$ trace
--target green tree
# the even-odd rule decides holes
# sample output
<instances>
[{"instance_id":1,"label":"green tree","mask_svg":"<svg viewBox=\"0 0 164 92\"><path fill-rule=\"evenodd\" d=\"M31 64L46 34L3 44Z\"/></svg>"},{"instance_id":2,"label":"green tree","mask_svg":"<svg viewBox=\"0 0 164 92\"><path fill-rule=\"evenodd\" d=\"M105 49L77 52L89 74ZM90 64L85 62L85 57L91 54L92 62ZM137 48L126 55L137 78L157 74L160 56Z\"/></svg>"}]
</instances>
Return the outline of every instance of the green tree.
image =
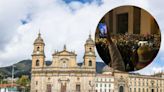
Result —
<instances>
[{"instance_id":1,"label":"green tree","mask_svg":"<svg viewBox=\"0 0 164 92\"><path fill-rule=\"evenodd\" d=\"M28 76L22 75L21 78L18 79L17 83L20 87L21 92L28 92L30 88L29 89L30 81L30 80Z\"/></svg>"},{"instance_id":2,"label":"green tree","mask_svg":"<svg viewBox=\"0 0 164 92\"><path fill-rule=\"evenodd\" d=\"M4 80L7 76L4 74L0 73L0 83L5 84L9 83L5 80Z\"/></svg>"}]
</instances>

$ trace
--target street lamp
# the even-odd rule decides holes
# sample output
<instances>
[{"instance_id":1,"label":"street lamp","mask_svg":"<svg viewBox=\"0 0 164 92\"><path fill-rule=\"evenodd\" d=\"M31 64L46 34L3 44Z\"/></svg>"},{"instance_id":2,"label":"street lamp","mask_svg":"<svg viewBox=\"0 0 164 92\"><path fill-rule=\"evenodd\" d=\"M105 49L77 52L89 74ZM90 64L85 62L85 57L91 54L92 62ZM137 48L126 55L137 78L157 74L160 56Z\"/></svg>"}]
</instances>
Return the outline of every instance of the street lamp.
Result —
<instances>
[{"instance_id":1,"label":"street lamp","mask_svg":"<svg viewBox=\"0 0 164 92\"><path fill-rule=\"evenodd\" d=\"M14 67L16 66L12 65L12 86L13 88L13 84L14 74Z\"/></svg>"}]
</instances>

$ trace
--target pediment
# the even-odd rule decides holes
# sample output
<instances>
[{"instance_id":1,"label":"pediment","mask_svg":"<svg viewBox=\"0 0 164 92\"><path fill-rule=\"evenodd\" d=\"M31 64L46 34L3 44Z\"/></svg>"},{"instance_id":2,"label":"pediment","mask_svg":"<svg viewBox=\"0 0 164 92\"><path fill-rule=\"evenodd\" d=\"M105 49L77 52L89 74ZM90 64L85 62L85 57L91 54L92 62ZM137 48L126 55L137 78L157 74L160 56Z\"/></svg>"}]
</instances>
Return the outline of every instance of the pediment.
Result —
<instances>
[{"instance_id":1,"label":"pediment","mask_svg":"<svg viewBox=\"0 0 164 92\"><path fill-rule=\"evenodd\" d=\"M73 52L71 52L64 50L63 51L54 53L53 55L66 56L75 56L77 55Z\"/></svg>"}]
</instances>

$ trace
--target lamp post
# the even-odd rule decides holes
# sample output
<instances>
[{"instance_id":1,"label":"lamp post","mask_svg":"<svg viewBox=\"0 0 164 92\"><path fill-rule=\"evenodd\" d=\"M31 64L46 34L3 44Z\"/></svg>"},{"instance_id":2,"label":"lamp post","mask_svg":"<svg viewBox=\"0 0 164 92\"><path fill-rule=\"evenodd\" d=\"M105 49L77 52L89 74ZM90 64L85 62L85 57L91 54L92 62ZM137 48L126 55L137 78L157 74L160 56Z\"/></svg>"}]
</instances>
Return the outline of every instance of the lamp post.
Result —
<instances>
[{"instance_id":1,"label":"lamp post","mask_svg":"<svg viewBox=\"0 0 164 92\"><path fill-rule=\"evenodd\" d=\"M16 66L12 65L12 86L13 88L13 84L14 74L14 67Z\"/></svg>"}]
</instances>

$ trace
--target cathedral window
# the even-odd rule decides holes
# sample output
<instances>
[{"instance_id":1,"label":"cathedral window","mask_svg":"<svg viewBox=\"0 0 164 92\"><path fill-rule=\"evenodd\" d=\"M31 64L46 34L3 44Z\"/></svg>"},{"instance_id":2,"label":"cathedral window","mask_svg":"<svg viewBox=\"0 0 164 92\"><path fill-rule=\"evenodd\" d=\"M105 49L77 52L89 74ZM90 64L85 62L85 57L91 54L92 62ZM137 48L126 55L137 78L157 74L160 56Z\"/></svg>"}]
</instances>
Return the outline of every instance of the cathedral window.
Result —
<instances>
[{"instance_id":1,"label":"cathedral window","mask_svg":"<svg viewBox=\"0 0 164 92\"><path fill-rule=\"evenodd\" d=\"M91 50L93 49L89 48L90 51L93 51Z\"/></svg>"},{"instance_id":2,"label":"cathedral window","mask_svg":"<svg viewBox=\"0 0 164 92\"><path fill-rule=\"evenodd\" d=\"M77 79L78 80L80 80L79 76Z\"/></svg>"},{"instance_id":3,"label":"cathedral window","mask_svg":"<svg viewBox=\"0 0 164 92\"><path fill-rule=\"evenodd\" d=\"M37 47L37 51L41 50L39 49L41 48Z\"/></svg>"},{"instance_id":4,"label":"cathedral window","mask_svg":"<svg viewBox=\"0 0 164 92\"><path fill-rule=\"evenodd\" d=\"M119 92L124 92L124 87L122 86L119 87Z\"/></svg>"},{"instance_id":5,"label":"cathedral window","mask_svg":"<svg viewBox=\"0 0 164 92\"><path fill-rule=\"evenodd\" d=\"M89 64L89 66L92 66L92 61L90 59Z\"/></svg>"},{"instance_id":6,"label":"cathedral window","mask_svg":"<svg viewBox=\"0 0 164 92\"><path fill-rule=\"evenodd\" d=\"M151 84L154 85L153 81Z\"/></svg>"},{"instance_id":7,"label":"cathedral window","mask_svg":"<svg viewBox=\"0 0 164 92\"><path fill-rule=\"evenodd\" d=\"M67 61L63 61L63 67L67 67L66 62Z\"/></svg>"},{"instance_id":8,"label":"cathedral window","mask_svg":"<svg viewBox=\"0 0 164 92\"><path fill-rule=\"evenodd\" d=\"M36 60L36 66L39 66L39 60Z\"/></svg>"},{"instance_id":9,"label":"cathedral window","mask_svg":"<svg viewBox=\"0 0 164 92\"><path fill-rule=\"evenodd\" d=\"M36 81L36 85L38 85L38 81Z\"/></svg>"},{"instance_id":10,"label":"cathedral window","mask_svg":"<svg viewBox=\"0 0 164 92\"><path fill-rule=\"evenodd\" d=\"M51 84L47 84L47 91L45 92L51 92L52 87Z\"/></svg>"},{"instance_id":11,"label":"cathedral window","mask_svg":"<svg viewBox=\"0 0 164 92\"><path fill-rule=\"evenodd\" d=\"M76 87L76 92L80 92L80 84L77 84Z\"/></svg>"}]
</instances>

